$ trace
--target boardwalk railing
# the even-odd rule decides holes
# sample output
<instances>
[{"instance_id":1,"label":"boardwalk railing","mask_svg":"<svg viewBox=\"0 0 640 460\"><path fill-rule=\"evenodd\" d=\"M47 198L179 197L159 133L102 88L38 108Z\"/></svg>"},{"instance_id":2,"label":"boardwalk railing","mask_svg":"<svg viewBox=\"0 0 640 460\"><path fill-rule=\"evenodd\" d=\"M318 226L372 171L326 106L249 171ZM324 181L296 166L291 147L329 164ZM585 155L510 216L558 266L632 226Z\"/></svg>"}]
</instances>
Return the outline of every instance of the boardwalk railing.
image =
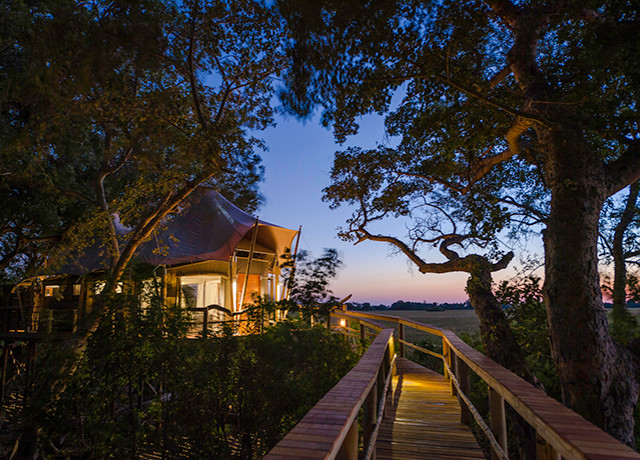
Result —
<instances>
[{"instance_id":1,"label":"boardwalk railing","mask_svg":"<svg viewBox=\"0 0 640 460\"><path fill-rule=\"evenodd\" d=\"M363 458L367 459L372 458L377 433L383 413L387 392L392 375L395 356L394 350L393 329L385 329L380 332L364 354L358 364L308 412L302 420L268 454L264 459L293 458L336 458L354 460L359 459L359 415L362 410L362 432Z\"/></svg>"},{"instance_id":2,"label":"boardwalk railing","mask_svg":"<svg viewBox=\"0 0 640 460\"><path fill-rule=\"evenodd\" d=\"M493 451L492 458L507 458L507 434L505 410L505 401L537 432L538 458L543 459L598 459L640 459L640 455L527 382L482 354L465 343L451 331L430 326L408 319L385 315L335 310L331 314L328 326L334 330L361 339L376 335L383 327L380 322L392 322L397 328L398 355L404 357L406 346L434 356L443 360L446 377L450 378L452 391L459 398L461 409L461 422L468 425L472 415L485 431L491 443ZM489 386L490 430L469 399L469 370L474 372ZM404 340L406 328L412 328L441 338L443 354L439 354ZM323 423L318 418L315 423Z\"/></svg>"}]
</instances>

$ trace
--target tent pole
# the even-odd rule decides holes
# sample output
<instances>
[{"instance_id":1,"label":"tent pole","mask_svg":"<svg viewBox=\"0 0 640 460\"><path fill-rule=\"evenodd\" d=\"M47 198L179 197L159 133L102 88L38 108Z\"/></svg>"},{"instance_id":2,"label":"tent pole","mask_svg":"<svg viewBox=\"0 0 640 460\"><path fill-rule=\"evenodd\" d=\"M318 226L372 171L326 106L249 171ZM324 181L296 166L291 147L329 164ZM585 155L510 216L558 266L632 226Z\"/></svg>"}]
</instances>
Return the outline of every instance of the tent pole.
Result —
<instances>
[{"instance_id":1,"label":"tent pole","mask_svg":"<svg viewBox=\"0 0 640 460\"><path fill-rule=\"evenodd\" d=\"M244 301L248 284L248 280L254 251L257 238L259 222L259 218L256 218L256 222L254 227L254 231L252 237L251 245L248 259L246 272L240 299L240 308L242 308L244 304Z\"/></svg>"},{"instance_id":2,"label":"tent pole","mask_svg":"<svg viewBox=\"0 0 640 460\"><path fill-rule=\"evenodd\" d=\"M286 296L284 295L282 297L289 301L290 296L290 289L289 287L293 281L294 280L296 264L296 259L298 251L299 242L302 228L302 225L300 225L297 235L297 237L294 252L292 259L292 263L291 274L289 281L289 286L285 284L284 288L286 291Z\"/></svg>"},{"instance_id":3,"label":"tent pole","mask_svg":"<svg viewBox=\"0 0 640 460\"><path fill-rule=\"evenodd\" d=\"M233 283L234 279L233 266L233 262L235 251L229 258L228 272L227 291L227 297L226 306L230 312L235 311L235 300L233 297Z\"/></svg>"}]
</instances>

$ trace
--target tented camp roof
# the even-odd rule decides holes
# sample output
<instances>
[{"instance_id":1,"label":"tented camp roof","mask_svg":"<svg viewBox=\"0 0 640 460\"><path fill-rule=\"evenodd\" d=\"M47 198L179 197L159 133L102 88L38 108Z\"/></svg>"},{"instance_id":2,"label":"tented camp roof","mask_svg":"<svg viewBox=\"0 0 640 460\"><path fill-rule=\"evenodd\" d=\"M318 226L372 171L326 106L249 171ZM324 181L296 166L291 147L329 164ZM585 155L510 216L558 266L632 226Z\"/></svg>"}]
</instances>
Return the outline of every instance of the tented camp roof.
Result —
<instances>
[{"instance_id":1,"label":"tented camp roof","mask_svg":"<svg viewBox=\"0 0 640 460\"><path fill-rule=\"evenodd\" d=\"M150 240L144 243L134 258L136 262L154 265L171 265L210 260L223 260L228 261L236 249L250 249L245 237L251 239L253 235L252 229L256 226L256 218L238 208L212 188L203 186L194 192L181 207L179 211L170 215L159 227ZM258 221L257 228L256 251L282 255L290 246L296 231L288 229L262 221ZM106 250L103 245L90 248L76 257L67 258L63 267L54 271L59 273L80 274L107 268ZM130 230L119 224L116 231L125 239Z\"/></svg>"}]
</instances>

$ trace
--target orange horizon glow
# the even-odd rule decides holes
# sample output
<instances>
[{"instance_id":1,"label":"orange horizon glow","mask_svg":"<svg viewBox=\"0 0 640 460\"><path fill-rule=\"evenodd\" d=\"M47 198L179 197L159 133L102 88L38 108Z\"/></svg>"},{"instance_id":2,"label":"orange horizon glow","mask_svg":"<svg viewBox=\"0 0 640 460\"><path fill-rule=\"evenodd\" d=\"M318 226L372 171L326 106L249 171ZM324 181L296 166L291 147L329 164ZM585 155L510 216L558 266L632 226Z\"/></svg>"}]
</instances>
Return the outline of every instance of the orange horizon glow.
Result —
<instances>
[{"instance_id":1,"label":"orange horizon glow","mask_svg":"<svg viewBox=\"0 0 640 460\"><path fill-rule=\"evenodd\" d=\"M454 273L443 275L430 274L426 275L420 274L408 274L406 269L398 272L387 273L373 280L366 277L354 276L353 274L342 276L332 284L332 291L336 297L343 298L352 293L351 302L363 303L368 302L374 305L382 304L389 305L397 301L449 303L462 303L468 300L468 296L465 290L468 275L464 273Z\"/></svg>"}]
</instances>

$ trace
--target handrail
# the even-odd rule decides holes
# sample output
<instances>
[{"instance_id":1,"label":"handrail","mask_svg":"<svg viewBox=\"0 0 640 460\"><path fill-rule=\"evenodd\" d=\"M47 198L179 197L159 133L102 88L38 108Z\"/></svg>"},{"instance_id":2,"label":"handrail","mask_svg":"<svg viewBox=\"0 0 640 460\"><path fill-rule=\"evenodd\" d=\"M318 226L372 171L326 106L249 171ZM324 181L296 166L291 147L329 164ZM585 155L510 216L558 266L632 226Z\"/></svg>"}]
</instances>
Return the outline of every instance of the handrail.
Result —
<instances>
[{"instance_id":1,"label":"handrail","mask_svg":"<svg viewBox=\"0 0 640 460\"><path fill-rule=\"evenodd\" d=\"M358 458L359 433L358 426L358 414L364 408L363 427L363 443L366 454L370 456L373 450L369 447L375 443L375 437L383 412L385 397L389 385L395 359L393 336L393 329L388 328L381 331L354 368L331 389L304 417L264 458L274 460L286 455L292 458L321 457L326 459L343 458Z\"/></svg>"},{"instance_id":2,"label":"handrail","mask_svg":"<svg viewBox=\"0 0 640 460\"><path fill-rule=\"evenodd\" d=\"M399 325L399 334L404 342L404 325L441 337L443 346L443 359L446 375L452 379L452 392L457 393L461 404L467 404L471 401L464 393L469 388L467 369L473 370L490 387L490 403L492 415L491 428L503 451L506 447L506 418L504 414L504 402L506 402L527 421L553 452L550 456L562 456L568 459L600 459L605 458L640 459L640 454L612 437L582 417L510 371L493 361L464 342L452 331L427 325L411 320L394 316L347 311L331 311L331 317L347 319L360 324L362 330L369 325L370 320L375 320L375 327L379 327L378 321L392 322ZM468 416L463 409L462 421L468 424ZM501 457L500 453L494 453L494 457ZM398 356L404 356L401 348Z\"/></svg>"}]
</instances>

